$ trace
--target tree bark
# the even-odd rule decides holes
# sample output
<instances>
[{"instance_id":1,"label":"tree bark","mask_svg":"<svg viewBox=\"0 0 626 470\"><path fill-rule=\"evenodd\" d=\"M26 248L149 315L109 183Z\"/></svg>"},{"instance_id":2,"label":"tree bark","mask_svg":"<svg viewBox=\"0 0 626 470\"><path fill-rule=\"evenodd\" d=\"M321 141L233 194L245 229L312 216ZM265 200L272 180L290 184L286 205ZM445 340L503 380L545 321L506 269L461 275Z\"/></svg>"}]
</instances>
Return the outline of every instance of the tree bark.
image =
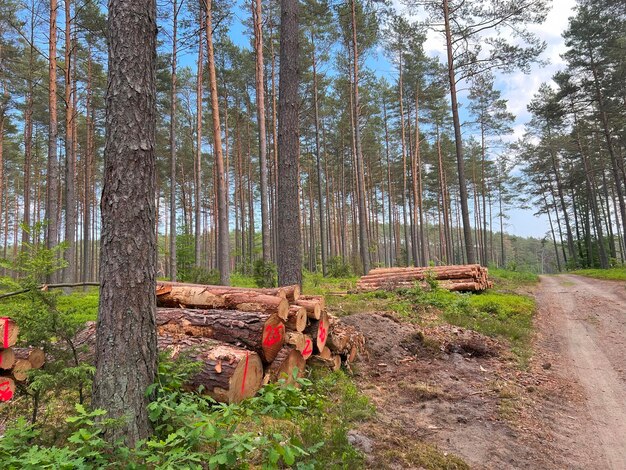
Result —
<instances>
[{"instance_id":1,"label":"tree bark","mask_svg":"<svg viewBox=\"0 0 626 470\"><path fill-rule=\"evenodd\" d=\"M322 172L320 142L320 126L317 71L317 64L314 35L311 31L312 53L313 91L315 123L315 142L316 156L317 178L318 206L319 211L320 227L321 260L322 264L322 273L324 277L327 275L327 240L326 223L322 188L323 184L322 179Z\"/></svg>"},{"instance_id":2,"label":"tree bark","mask_svg":"<svg viewBox=\"0 0 626 470\"><path fill-rule=\"evenodd\" d=\"M203 392L219 402L236 403L255 395L261 386L263 375L263 368L261 360L256 353L205 338L160 336L159 341L159 350L169 350L171 358L176 359L181 353L189 355L192 360L202 363L201 369L190 378L185 387L191 390L196 390L202 386Z\"/></svg>"},{"instance_id":3,"label":"tree bark","mask_svg":"<svg viewBox=\"0 0 626 470\"><path fill-rule=\"evenodd\" d=\"M58 214L59 210L58 191L58 174L59 172L57 150L58 129L57 110L57 48L56 44L57 38L57 0L50 0L50 9L49 48L49 119L48 142L47 178L46 193L46 206L45 217L47 221L46 246L49 250L58 244Z\"/></svg>"},{"instance_id":4,"label":"tree bark","mask_svg":"<svg viewBox=\"0 0 626 470\"><path fill-rule=\"evenodd\" d=\"M77 210L76 209L76 171L75 136L74 131L75 125L74 116L73 77L72 73L73 69L73 44L71 32L71 0L64 0L65 12L65 103L66 110L65 121L65 154L66 158L65 173L65 227L64 239L66 244L65 257L68 264L63 273L64 282L73 282L75 278L76 268L75 247Z\"/></svg>"},{"instance_id":5,"label":"tree bark","mask_svg":"<svg viewBox=\"0 0 626 470\"><path fill-rule=\"evenodd\" d=\"M212 16L212 0L203 0L206 13L205 27L207 44L208 66L213 128L213 139L215 158L217 189L218 235L217 239L218 265L220 272L220 282L224 285L230 285L230 251L228 210L227 201L227 192L222 144L217 83L213 45Z\"/></svg>"},{"instance_id":6,"label":"tree bark","mask_svg":"<svg viewBox=\"0 0 626 470\"><path fill-rule=\"evenodd\" d=\"M93 407L107 410L107 418L123 418L121 425L107 429L104 437L111 442L122 438L129 446L149 436L151 431L147 411L149 400L145 393L146 387L152 383L156 374L157 352L155 313L156 299L154 294L156 270L155 217L155 190L156 168L155 156L156 98L156 48L157 20L155 0L109 0L108 31L109 64L106 103L106 138L103 191L101 204L102 221L100 278L101 282L95 359L96 369L93 386Z\"/></svg>"},{"instance_id":7,"label":"tree bark","mask_svg":"<svg viewBox=\"0 0 626 470\"><path fill-rule=\"evenodd\" d=\"M176 210L176 131L177 93L177 27L178 9L177 0L173 0L172 6L173 10L172 45L171 78L170 111L170 136L169 140L170 148L170 170L169 174L170 184L170 202L169 200L170 217L169 262L169 276L172 281L177 281L177 258L176 249L177 233Z\"/></svg>"},{"instance_id":8,"label":"tree bark","mask_svg":"<svg viewBox=\"0 0 626 470\"><path fill-rule=\"evenodd\" d=\"M195 242L194 247L195 267L202 267L201 250L202 245L201 216L201 198L202 170L202 119L203 85L203 62L204 58L203 43L204 12L200 11L200 27L198 33L198 49L197 72L196 95L196 142L194 194L195 212L195 222L194 226Z\"/></svg>"},{"instance_id":9,"label":"tree bark","mask_svg":"<svg viewBox=\"0 0 626 470\"><path fill-rule=\"evenodd\" d=\"M450 23L449 6L448 0L443 0L443 7L446 41L448 68L448 72L455 139L455 143L458 175L459 181L459 193L466 255L468 264L474 264L476 260L475 249L473 242L468 203L468 193L465 178L465 169L461 128L458 106L453 51L453 46Z\"/></svg>"},{"instance_id":10,"label":"tree bark","mask_svg":"<svg viewBox=\"0 0 626 470\"><path fill-rule=\"evenodd\" d=\"M299 81L298 61L299 53L298 12L299 6L297 0L281 0L280 51L278 151L278 190L277 194L278 224L278 252L282 254L278 259L278 280L280 285L302 284L302 255L299 204L299 103L300 99L298 91Z\"/></svg>"},{"instance_id":11,"label":"tree bark","mask_svg":"<svg viewBox=\"0 0 626 470\"><path fill-rule=\"evenodd\" d=\"M232 310L215 310L164 309L160 308L157 312L158 335L189 336L211 338L228 343L240 345L241 344L257 353L265 363L271 363L274 359L285 342L285 333L286 329L282 319L276 313L247 312Z\"/></svg>"},{"instance_id":12,"label":"tree bark","mask_svg":"<svg viewBox=\"0 0 626 470\"><path fill-rule=\"evenodd\" d=\"M368 273L370 269L369 241L368 232L367 213L365 197L365 187L364 168L359 118L360 116L360 104L358 83L359 77L358 71L359 69L358 62L359 58L358 51L356 21L356 13L355 0L350 0L351 8L352 32L353 65L354 121L354 132L356 148L355 158L358 187L358 194L359 237L360 251L364 274Z\"/></svg>"},{"instance_id":13,"label":"tree bark","mask_svg":"<svg viewBox=\"0 0 626 470\"><path fill-rule=\"evenodd\" d=\"M254 46L256 59L255 66L256 92L257 116L259 136L260 182L261 212L262 251L263 261L267 263L271 261L271 251L269 222L270 217L268 207L268 178L267 155L267 133L266 133L264 75L263 43L262 24L262 4L261 0L254 0L253 9L254 31Z\"/></svg>"}]
</instances>

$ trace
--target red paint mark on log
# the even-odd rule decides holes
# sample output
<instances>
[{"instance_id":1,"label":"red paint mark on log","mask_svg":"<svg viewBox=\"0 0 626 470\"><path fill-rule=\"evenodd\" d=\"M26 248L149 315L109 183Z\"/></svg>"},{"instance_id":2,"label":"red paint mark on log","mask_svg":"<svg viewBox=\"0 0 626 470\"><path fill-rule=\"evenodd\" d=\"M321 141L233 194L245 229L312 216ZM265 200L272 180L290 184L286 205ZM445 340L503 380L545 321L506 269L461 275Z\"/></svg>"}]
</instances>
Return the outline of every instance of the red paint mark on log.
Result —
<instances>
[{"instance_id":1,"label":"red paint mark on log","mask_svg":"<svg viewBox=\"0 0 626 470\"><path fill-rule=\"evenodd\" d=\"M267 325L266 330L265 329L266 335L262 345L269 347L281 341L283 336L281 332L284 326L280 324L274 328L272 325Z\"/></svg>"},{"instance_id":2,"label":"red paint mark on log","mask_svg":"<svg viewBox=\"0 0 626 470\"><path fill-rule=\"evenodd\" d=\"M311 340L307 338L305 342L305 347L302 351L302 355L305 359L312 354L313 351L312 346L312 342Z\"/></svg>"},{"instance_id":3,"label":"red paint mark on log","mask_svg":"<svg viewBox=\"0 0 626 470\"><path fill-rule=\"evenodd\" d=\"M245 387L248 370L249 358L249 353L246 353L246 357L244 369L243 378L241 388L241 394L243 394L245 390Z\"/></svg>"},{"instance_id":4,"label":"red paint mark on log","mask_svg":"<svg viewBox=\"0 0 626 470\"><path fill-rule=\"evenodd\" d=\"M319 329L319 337L320 341L324 342L326 341L327 331L327 330L322 322L320 322Z\"/></svg>"},{"instance_id":5,"label":"red paint mark on log","mask_svg":"<svg viewBox=\"0 0 626 470\"><path fill-rule=\"evenodd\" d=\"M5 382L0 383L0 401L4 402L5 401L9 401L13 396L13 392L10 387L10 383L9 381L5 381Z\"/></svg>"}]
</instances>

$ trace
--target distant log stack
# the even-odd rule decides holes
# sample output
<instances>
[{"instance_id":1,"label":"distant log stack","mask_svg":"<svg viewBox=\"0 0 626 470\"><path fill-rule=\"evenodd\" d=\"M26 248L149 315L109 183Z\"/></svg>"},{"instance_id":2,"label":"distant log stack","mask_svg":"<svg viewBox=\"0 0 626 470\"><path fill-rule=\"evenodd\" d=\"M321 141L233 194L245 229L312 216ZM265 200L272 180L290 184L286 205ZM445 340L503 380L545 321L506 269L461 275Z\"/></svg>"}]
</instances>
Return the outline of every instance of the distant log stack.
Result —
<instances>
[{"instance_id":1,"label":"distant log stack","mask_svg":"<svg viewBox=\"0 0 626 470\"><path fill-rule=\"evenodd\" d=\"M13 319L6 317L1 317L0 322L0 402L5 402L11 400L14 395L16 387L15 382L22 382L28 380L28 372L33 369L39 369L45 364L45 356L44 351L38 348L31 347L27 348L18 348L12 347L17 343L19 332L19 328Z\"/></svg>"},{"instance_id":2,"label":"distant log stack","mask_svg":"<svg viewBox=\"0 0 626 470\"><path fill-rule=\"evenodd\" d=\"M440 288L452 291L462 291L467 292L484 290L493 287L493 283L488 278L488 269L477 264L470 265L435 266L429 267L383 268L372 269L366 276L361 277L357 283L357 291L392 290L413 287L417 284L426 287L429 279L436 280Z\"/></svg>"}]
</instances>

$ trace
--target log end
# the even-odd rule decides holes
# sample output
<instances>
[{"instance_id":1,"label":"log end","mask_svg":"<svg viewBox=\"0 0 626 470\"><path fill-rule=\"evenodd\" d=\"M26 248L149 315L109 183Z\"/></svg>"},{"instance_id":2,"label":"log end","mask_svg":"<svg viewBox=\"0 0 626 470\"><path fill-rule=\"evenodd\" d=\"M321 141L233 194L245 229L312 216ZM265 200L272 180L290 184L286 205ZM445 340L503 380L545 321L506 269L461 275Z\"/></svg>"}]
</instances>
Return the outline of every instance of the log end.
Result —
<instances>
[{"instance_id":1,"label":"log end","mask_svg":"<svg viewBox=\"0 0 626 470\"><path fill-rule=\"evenodd\" d=\"M284 323L276 316L272 316L265 322L264 326L262 340L262 344L263 358L266 363L271 363L276 357L278 353L285 343L285 331L286 331Z\"/></svg>"},{"instance_id":2,"label":"log end","mask_svg":"<svg viewBox=\"0 0 626 470\"><path fill-rule=\"evenodd\" d=\"M6 370L10 369L14 366L16 358L14 352L12 348L8 348L0 351L0 369Z\"/></svg>"},{"instance_id":3,"label":"log end","mask_svg":"<svg viewBox=\"0 0 626 470\"><path fill-rule=\"evenodd\" d=\"M228 393L228 403L237 403L245 399L252 397L257 393L261 386L263 378L263 365L259 356L253 352L247 352L245 359L240 360L238 365L230 380L230 387Z\"/></svg>"},{"instance_id":4,"label":"log end","mask_svg":"<svg viewBox=\"0 0 626 470\"><path fill-rule=\"evenodd\" d=\"M0 402L6 402L12 399L15 393L16 388L14 380L9 377L0 377Z\"/></svg>"},{"instance_id":5,"label":"log end","mask_svg":"<svg viewBox=\"0 0 626 470\"><path fill-rule=\"evenodd\" d=\"M16 344L18 337L19 332L19 328L15 322L15 321L8 317L2 317L0 320L0 346L3 348L8 348Z\"/></svg>"}]
</instances>

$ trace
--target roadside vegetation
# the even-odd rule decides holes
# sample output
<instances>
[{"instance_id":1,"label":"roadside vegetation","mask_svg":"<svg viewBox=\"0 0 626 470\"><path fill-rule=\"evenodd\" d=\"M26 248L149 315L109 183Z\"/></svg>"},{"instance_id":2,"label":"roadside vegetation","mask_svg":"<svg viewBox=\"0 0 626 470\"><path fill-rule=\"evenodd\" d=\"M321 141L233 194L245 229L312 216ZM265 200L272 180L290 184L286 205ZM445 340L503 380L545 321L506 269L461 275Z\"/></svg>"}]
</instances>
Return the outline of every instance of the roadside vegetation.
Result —
<instances>
[{"instance_id":1,"label":"roadside vegetation","mask_svg":"<svg viewBox=\"0 0 626 470\"><path fill-rule=\"evenodd\" d=\"M103 428L117 424L106 418L101 410L89 410L92 368L59 346L65 338L70 337L87 321L97 319L98 290L90 287L65 294L61 290L41 291L35 289L19 296L0 299L0 315L12 315L23 325L39 325L23 335L26 343L43 347L54 356L45 370L33 371L29 384L21 386L18 396L9 407L0 408L0 421L7 431L0 441L0 459L8 469L19 468L118 466L132 468L201 468L202 461L212 468L239 468L246 466L269 468L363 468L365 458L348 440L348 430L375 414L374 408L345 372L330 373L315 369L295 386L266 385L257 397L232 405L219 405L208 398L182 390L185 374L192 372L193 364L182 366L161 360L159 379L151 388L156 397L149 408L154 435L134 448L110 445L102 438ZM357 278L349 272L343 277L323 277L318 273L305 273L303 291L308 294L324 294L331 313L341 316L364 312L381 311L393 312L407 321L428 325L434 322L445 322L508 340L522 361L527 357L534 303L530 298L512 292L517 288L530 286L537 281L536 275L491 269L497 288L480 294L461 294L437 288L436 281L427 289L418 287L396 292L346 293L354 288ZM426 443L420 443L411 458L427 468L464 468L462 461L452 461ZM4 278L1 290L8 292L39 285L42 276L31 263L18 282ZM253 276L233 275L233 284L247 287L259 284ZM32 252L35 257L47 257L46 253Z\"/></svg>"},{"instance_id":2,"label":"roadside vegetation","mask_svg":"<svg viewBox=\"0 0 626 470\"><path fill-rule=\"evenodd\" d=\"M600 279L626 281L626 266L621 266L608 269L585 269L572 271L569 273L573 274Z\"/></svg>"}]
</instances>

